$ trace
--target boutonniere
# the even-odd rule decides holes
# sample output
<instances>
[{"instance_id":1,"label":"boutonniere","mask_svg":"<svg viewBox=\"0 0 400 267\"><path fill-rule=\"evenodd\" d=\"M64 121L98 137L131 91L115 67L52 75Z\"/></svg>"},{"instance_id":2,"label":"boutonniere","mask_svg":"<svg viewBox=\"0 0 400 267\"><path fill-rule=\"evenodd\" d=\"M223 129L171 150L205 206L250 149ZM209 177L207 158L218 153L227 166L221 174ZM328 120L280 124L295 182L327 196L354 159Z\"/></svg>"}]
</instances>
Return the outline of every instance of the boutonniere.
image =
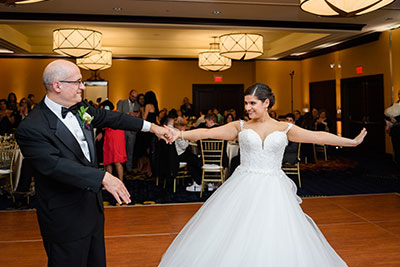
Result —
<instances>
[{"instance_id":1,"label":"boutonniere","mask_svg":"<svg viewBox=\"0 0 400 267\"><path fill-rule=\"evenodd\" d=\"M81 120L82 124L82 128L84 127L89 130L90 130L90 125L92 121L94 118L94 116L92 116L85 111L87 111L89 107L84 108L86 107L81 106L77 111Z\"/></svg>"}]
</instances>

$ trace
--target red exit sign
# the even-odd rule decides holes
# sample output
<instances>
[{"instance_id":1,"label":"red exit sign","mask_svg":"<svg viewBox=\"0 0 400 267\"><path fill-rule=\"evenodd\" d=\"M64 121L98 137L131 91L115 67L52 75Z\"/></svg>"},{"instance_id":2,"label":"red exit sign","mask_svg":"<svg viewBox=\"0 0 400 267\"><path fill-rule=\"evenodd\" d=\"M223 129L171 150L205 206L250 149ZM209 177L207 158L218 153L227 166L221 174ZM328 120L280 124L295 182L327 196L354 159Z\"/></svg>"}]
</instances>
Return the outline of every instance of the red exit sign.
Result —
<instances>
[{"instance_id":1,"label":"red exit sign","mask_svg":"<svg viewBox=\"0 0 400 267\"><path fill-rule=\"evenodd\" d=\"M222 76L214 76L214 82L218 83L216 82L222 82Z\"/></svg>"},{"instance_id":2,"label":"red exit sign","mask_svg":"<svg viewBox=\"0 0 400 267\"><path fill-rule=\"evenodd\" d=\"M356 73L358 74L362 74L363 72L363 66L357 66L356 69Z\"/></svg>"}]
</instances>

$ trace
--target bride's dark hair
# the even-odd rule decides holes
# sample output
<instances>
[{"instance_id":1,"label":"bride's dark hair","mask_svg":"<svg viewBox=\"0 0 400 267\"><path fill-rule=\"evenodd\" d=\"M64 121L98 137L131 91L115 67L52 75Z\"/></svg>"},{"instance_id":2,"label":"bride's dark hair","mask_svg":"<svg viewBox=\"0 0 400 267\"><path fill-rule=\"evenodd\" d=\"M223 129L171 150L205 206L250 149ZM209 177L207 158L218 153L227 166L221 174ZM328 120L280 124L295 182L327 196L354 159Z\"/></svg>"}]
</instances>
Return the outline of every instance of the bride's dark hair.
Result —
<instances>
[{"instance_id":1,"label":"bride's dark hair","mask_svg":"<svg viewBox=\"0 0 400 267\"><path fill-rule=\"evenodd\" d=\"M253 95L263 102L267 99L269 99L269 104L268 108L272 108L275 102L275 96L271 89L268 85L261 83L257 83L253 85L246 89L245 93L245 97L247 95Z\"/></svg>"}]
</instances>

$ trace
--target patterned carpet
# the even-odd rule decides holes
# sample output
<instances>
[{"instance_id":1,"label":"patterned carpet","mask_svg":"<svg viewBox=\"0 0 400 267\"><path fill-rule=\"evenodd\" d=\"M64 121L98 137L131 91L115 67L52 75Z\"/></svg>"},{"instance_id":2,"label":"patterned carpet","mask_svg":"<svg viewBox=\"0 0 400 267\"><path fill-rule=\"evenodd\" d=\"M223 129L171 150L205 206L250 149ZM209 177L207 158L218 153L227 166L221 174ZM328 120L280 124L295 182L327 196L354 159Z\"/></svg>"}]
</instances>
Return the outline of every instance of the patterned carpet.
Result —
<instances>
[{"instance_id":1,"label":"patterned carpet","mask_svg":"<svg viewBox=\"0 0 400 267\"><path fill-rule=\"evenodd\" d=\"M302 187L298 189L298 195L305 197L360 194L398 192L400 192L400 168L394 164L390 155L373 156L369 155L352 155L345 151L341 151L329 156L328 162L321 160L314 164L301 164L301 173ZM124 181L132 197L132 205L145 205L157 203L174 203L197 202L205 201L213 192L206 191L200 200L199 193L187 192L185 188L187 184L182 183L177 185L177 192L173 194L173 188L172 181L167 181L164 189L162 180L157 187L155 178L148 178L142 174L136 175L127 175ZM6 193L0 196L0 209L13 209L15 208L10 198ZM115 202L110 194L104 191L104 200L115 206ZM23 205L22 208L35 208L35 197L32 197L29 206ZM297 175L291 175L290 177L298 185Z\"/></svg>"}]
</instances>

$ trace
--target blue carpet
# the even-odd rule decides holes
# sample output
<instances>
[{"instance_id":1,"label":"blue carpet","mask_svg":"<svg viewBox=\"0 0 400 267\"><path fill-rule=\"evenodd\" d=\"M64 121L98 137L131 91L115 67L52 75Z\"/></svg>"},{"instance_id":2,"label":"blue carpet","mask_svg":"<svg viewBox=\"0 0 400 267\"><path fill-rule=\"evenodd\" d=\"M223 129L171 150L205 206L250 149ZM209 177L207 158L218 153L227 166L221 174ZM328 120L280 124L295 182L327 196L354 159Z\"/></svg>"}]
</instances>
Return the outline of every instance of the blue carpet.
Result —
<instances>
[{"instance_id":1,"label":"blue carpet","mask_svg":"<svg viewBox=\"0 0 400 267\"><path fill-rule=\"evenodd\" d=\"M298 189L298 195L303 197L324 196L398 192L400 192L400 168L394 164L390 155L375 156L367 155L352 155L348 153L339 152L335 155L331 155L328 161L320 161L315 164L302 164L301 178L302 182L302 187ZM213 193L206 191L200 200L199 193L186 192L184 183L177 186L177 192L172 194L172 181L167 181L165 190L162 185L156 186L154 179L139 175L135 176L126 176L125 183L132 197L132 204L173 203L203 202ZM13 209L14 206L10 198L6 193L0 196L0 209ZM116 204L111 195L104 191L104 201ZM29 206L23 206L23 208L35 208L35 197L31 197L31 202ZM290 177L297 185L298 183L296 174Z\"/></svg>"}]
</instances>

